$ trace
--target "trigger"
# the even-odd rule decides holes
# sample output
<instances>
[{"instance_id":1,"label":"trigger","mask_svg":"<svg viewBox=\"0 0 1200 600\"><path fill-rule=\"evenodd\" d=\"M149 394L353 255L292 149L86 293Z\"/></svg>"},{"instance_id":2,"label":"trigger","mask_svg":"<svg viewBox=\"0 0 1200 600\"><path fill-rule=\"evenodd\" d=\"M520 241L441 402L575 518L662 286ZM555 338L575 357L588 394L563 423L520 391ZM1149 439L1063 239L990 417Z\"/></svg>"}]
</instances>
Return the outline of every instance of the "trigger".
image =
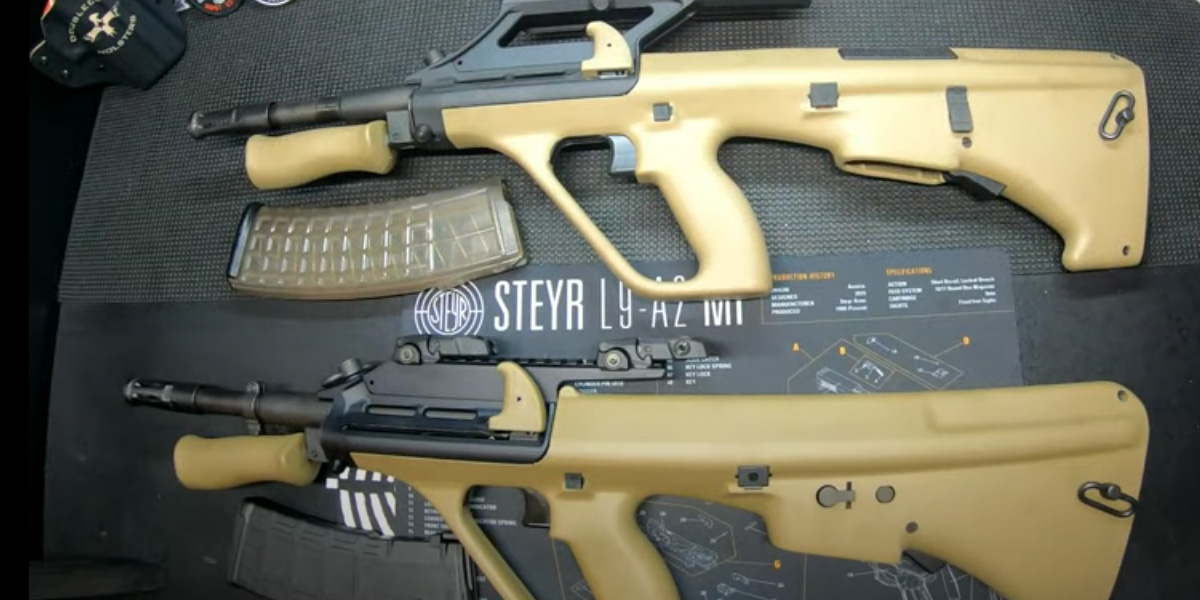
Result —
<instances>
[{"instance_id":1,"label":"trigger","mask_svg":"<svg viewBox=\"0 0 1200 600\"><path fill-rule=\"evenodd\" d=\"M548 528L550 525L550 509L544 497L537 493L524 489L519 489L523 497L524 505L523 515L521 521L522 525L526 527L531 527Z\"/></svg>"},{"instance_id":2,"label":"trigger","mask_svg":"<svg viewBox=\"0 0 1200 600\"><path fill-rule=\"evenodd\" d=\"M636 149L631 140L623 135L610 135L605 137L612 152L612 157L609 172L612 176L631 178L635 175L636 163Z\"/></svg>"}]
</instances>

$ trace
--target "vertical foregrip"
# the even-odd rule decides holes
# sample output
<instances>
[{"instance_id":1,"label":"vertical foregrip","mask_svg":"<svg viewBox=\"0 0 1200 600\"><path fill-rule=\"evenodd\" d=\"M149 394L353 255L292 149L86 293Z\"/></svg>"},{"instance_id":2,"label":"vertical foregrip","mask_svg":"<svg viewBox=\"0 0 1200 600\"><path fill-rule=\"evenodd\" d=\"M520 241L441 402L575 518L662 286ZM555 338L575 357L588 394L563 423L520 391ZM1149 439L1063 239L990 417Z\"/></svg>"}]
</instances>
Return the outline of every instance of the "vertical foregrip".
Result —
<instances>
[{"instance_id":1,"label":"vertical foregrip","mask_svg":"<svg viewBox=\"0 0 1200 600\"><path fill-rule=\"evenodd\" d=\"M301 486L311 483L319 472L319 465L308 459L304 433L264 436L238 436L214 439L205 439L190 434L179 439L175 447L173 460L177 478L185 488L198 490L222 490L250 484L272 481Z\"/></svg>"},{"instance_id":2,"label":"vertical foregrip","mask_svg":"<svg viewBox=\"0 0 1200 600\"><path fill-rule=\"evenodd\" d=\"M252 184L259 189L282 189L298 186L336 173L356 171L380 174L388 173L395 166L396 154L389 145L386 123L381 120L365 124L323 128L277 136L255 135L248 140L245 147L245 166L247 175Z\"/></svg>"},{"instance_id":3,"label":"vertical foregrip","mask_svg":"<svg viewBox=\"0 0 1200 600\"><path fill-rule=\"evenodd\" d=\"M667 566L648 538L637 526L634 515L641 498L624 492L593 491L564 492L549 498L551 517L551 537L568 544L596 600L618 600L640 598L660 600L677 600L679 595Z\"/></svg>"}]
</instances>

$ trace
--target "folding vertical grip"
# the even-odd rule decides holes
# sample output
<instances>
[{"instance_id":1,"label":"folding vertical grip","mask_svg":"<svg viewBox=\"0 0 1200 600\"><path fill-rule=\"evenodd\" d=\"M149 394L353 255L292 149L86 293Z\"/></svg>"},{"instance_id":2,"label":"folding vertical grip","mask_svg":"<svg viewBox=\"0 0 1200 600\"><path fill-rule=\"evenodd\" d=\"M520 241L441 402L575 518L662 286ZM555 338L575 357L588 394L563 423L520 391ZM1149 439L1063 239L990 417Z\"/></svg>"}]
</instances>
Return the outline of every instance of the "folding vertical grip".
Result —
<instances>
[{"instance_id":1,"label":"folding vertical grip","mask_svg":"<svg viewBox=\"0 0 1200 600\"><path fill-rule=\"evenodd\" d=\"M382 120L364 124L322 128L278 136L254 135L248 139L245 149L245 167L248 178L256 188L266 190L296 187L336 173L357 171L384 174L391 171L396 161L396 152L389 147L386 123Z\"/></svg>"},{"instance_id":2,"label":"folding vertical grip","mask_svg":"<svg viewBox=\"0 0 1200 600\"><path fill-rule=\"evenodd\" d=\"M320 465L308 459L303 432L294 434L263 436L239 436L215 439L208 439L190 435L181 437L174 448L174 464L177 478L184 487L195 490L222 490L255 483L271 481L301 486L311 483L318 473Z\"/></svg>"}]
</instances>

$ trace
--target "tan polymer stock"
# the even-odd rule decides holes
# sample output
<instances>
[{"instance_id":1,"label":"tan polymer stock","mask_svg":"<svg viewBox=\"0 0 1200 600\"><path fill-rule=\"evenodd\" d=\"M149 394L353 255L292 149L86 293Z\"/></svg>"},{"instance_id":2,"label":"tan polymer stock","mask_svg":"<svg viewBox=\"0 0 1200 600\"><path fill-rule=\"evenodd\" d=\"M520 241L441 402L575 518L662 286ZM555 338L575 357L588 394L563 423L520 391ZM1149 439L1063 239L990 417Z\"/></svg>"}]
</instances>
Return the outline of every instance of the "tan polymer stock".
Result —
<instances>
[{"instance_id":1,"label":"tan polymer stock","mask_svg":"<svg viewBox=\"0 0 1200 600\"><path fill-rule=\"evenodd\" d=\"M717 163L718 146L734 136L778 140L827 149L840 169L848 173L927 185L956 181L987 195L1002 195L1044 221L1064 238L1063 266L1072 271L1132 266L1140 262L1144 248L1149 176L1149 130L1143 74L1135 64L1114 54L1098 52L954 48L942 59L847 59L839 49L787 49L694 53L646 53L636 67L637 84L627 95L451 108L441 112L449 141L458 149L487 148L507 155L529 173L608 266L632 291L647 298L676 300L765 295L772 284L762 230L742 192ZM659 187L700 262L695 278L683 282L655 281L636 271L597 227L553 173L550 158L563 139L606 135L623 135L636 147L636 179ZM379 122L272 137L255 135L247 144L246 165L252 181L273 187L298 185L341 170L377 171L394 159ZM587 27L597 54L580 66L585 73L635 72L624 39L609 26L596 21Z\"/></svg>"},{"instance_id":2,"label":"tan polymer stock","mask_svg":"<svg viewBox=\"0 0 1200 600\"><path fill-rule=\"evenodd\" d=\"M598 600L679 598L666 565L634 520L637 505L652 494L699 498L755 512L764 518L771 543L783 550L894 564L906 548L937 556L977 576L1010 600L1103 600L1110 596L1133 521L1081 502L1080 494L1115 511L1126 507L1103 500L1095 490L1115 483L1128 498L1139 494L1149 431L1144 407L1131 392L1116 384L1103 382L1000 389L843 396L758 396L584 395L563 387L550 424L538 390L521 367L505 362L505 409L490 426L550 432L547 455L532 465L363 454L351 455L358 467L390 475L413 486L436 507L476 563L506 600L528 600L533 597L479 528L464 503L470 488L481 485L516 487L540 492L551 510L550 537L567 543ZM298 434L281 442L272 437L180 442L175 459L179 479L191 488L216 489L261 480L297 483L314 477ZM738 471L757 465L740 483ZM261 444L260 451L247 452L246 444Z\"/></svg>"}]
</instances>

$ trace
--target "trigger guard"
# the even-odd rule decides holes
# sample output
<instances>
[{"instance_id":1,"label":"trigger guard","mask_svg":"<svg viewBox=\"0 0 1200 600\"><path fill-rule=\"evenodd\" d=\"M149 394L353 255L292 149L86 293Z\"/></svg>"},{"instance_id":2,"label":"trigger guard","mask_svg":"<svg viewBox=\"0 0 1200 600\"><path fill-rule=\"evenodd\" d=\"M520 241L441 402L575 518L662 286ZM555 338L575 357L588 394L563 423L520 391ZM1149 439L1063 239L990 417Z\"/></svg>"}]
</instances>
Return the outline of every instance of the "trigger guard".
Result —
<instances>
[{"instance_id":1,"label":"trigger guard","mask_svg":"<svg viewBox=\"0 0 1200 600\"><path fill-rule=\"evenodd\" d=\"M558 142L553 150L552 155L562 150L573 146L594 148L602 143L606 145L611 153L610 157L609 174L614 177L635 181L636 173L637 153L636 146L626 135L613 134L611 135L576 137L565 139Z\"/></svg>"}]
</instances>

